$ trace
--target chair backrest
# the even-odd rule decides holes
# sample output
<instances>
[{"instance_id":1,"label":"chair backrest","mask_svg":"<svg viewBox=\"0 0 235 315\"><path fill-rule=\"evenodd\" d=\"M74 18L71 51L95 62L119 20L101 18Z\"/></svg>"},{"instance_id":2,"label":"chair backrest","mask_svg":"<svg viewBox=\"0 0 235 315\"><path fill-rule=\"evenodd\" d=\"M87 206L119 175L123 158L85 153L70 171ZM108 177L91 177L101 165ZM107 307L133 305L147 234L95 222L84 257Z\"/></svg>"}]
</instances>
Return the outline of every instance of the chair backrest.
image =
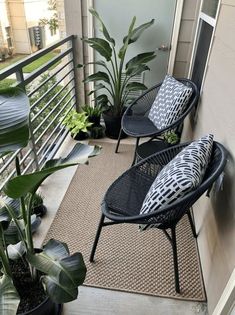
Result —
<instances>
[{"instance_id":1,"label":"chair backrest","mask_svg":"<svg viewBox=\"0 0 235 315\"><path fill-rule=\"evenodd\" d=\"M156 85L149 89L145 92L139 97L130 105L129 110L131 110L133 114L138 115L143 115L147 116L152 105L160 88L162 84L162 81L161 83ZM196 105L198 101L199 95L199 91L195 83L188 79L181 78L177 80L187 86L192 88L192 94L186 106L184 111L178 119L173 122L170 126L168 126L161 130L161 132L163 132L167 130L176 128L177 126L181 125L185 118L193 109ZM127 112L128 114L128 109Z\"/></svg>"},{"instance_id":2,"label":"chair backrest","mask_svg":"<svg viewBox=\"0 0 235 315\"><path fill-rule=\"evenodd\" d=\"M156 218L156 222L159 222L160 226L159 227L165 229L169 227L173 224L178 222L181 218L196 201L208 190L220 175L223 171L226 164L227 152L225 148L219 143L214 141L212 155L202 182L197 188L183 197L178 199L176 202L165 207L158 211L152 213L152 218ZM170 148L159 153L159 157L162 153L165 157L167 152L172 149ZM176 149L181 148L183 149L187 144L175 146ZM151 218L151 212L150 215Z\"/></svg>"}]
</instances>

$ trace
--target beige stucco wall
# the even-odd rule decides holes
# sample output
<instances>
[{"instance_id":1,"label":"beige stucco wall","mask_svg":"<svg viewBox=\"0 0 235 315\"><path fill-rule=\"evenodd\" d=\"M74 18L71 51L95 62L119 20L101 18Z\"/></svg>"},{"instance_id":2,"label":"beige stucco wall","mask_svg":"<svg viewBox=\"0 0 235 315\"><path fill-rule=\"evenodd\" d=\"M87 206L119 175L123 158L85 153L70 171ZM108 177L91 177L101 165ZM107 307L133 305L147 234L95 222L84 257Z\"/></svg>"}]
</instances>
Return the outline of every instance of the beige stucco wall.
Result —
<instances>
[{"instance_id":1,"label":"beige stucco wall","mask_svg":"<svg viewBox=\"0 0 235 315\"><path fill-rule=\"evenodd\" d=\"M224 144L230 153L225 173L223 187L223 191L212 194L211 200L205 197L200 199L194 208L195 217L197 229L199 232L198 242L203 272L208 299L209 314L211 314L218 301L221 294L235 266L235 171L234 167L235 145L235 95L234 91L235 85L235 42L234 38L235 30L235 0L222 0L221 7L210 57L198 114L197 123L193 131L188 120L185 126L183 138L188 140L192 134L195 139L209 132L213 133L216 140Z\"/></svg>"},{"instance_id":2,"label":"beige stucco wall","mask_svg":"<svg viewBox=\"0 0 235 315\"><path fill-rule=\"evenodd\" d=\"M195 32L197 21L198 13L201 1L202 0L184 0L183 10L181 20L178 42L174 67L173 74L176 77L187 77L189 68L192 50L194 40Z\"/></svg>"}]
</instances>

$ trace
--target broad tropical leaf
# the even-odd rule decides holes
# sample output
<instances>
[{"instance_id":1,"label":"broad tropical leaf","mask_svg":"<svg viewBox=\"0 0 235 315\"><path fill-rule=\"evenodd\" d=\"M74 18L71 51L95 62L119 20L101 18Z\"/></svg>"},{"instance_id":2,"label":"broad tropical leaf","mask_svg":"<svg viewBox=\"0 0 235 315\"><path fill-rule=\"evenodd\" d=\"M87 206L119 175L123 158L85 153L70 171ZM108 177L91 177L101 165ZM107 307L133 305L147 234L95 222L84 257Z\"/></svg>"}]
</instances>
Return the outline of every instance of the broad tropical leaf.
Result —
<instances>
[{"instance_id":1,"label":"broad tropical leaf","mask_svg":"<svg viewBox=\"0 0 235 315\"><path fill-rule=\"evenodd\" d=\"M147 88L144 84L137 82L132 82L128 84L127 83L126 90L128 90L130 92L137 91L146 90Z\"/></svg>"},{"instance_id":2,"label":"broad tropical leaf","mask_svg":"<svg viewBox=\"0 0 235 315\"><path fill-rule=\"evenodd\" d=\"M103 66L106 68L107 67L104 61L100 60L99 61L91 62L89 62L85 64L79 64L78 63L77 68L81 68L86 66L89 65L93 65L91 64Z\"/></svg>"},{"instance_id":3,"label":"broad tropical leaf","mask_svg":"<svg viewBox=\"0 0 235 315\"><path fill-rule=\"evenodd\" d=\"M83 82L86 83L90 82L103 81L110 84L110 80L108 74L104 72L99 71L94 74L88 76Z\"/></svg>"},{"instance_id":4,"label":"broad tropical leaf","mask_svg":"<svg viewBox=\"0 0 235 315\"><path fill-rule=\"evenodd\" d=\"M67 168L67 167L79 164L83 164L87 163L89 157L95 156L100 153L101 148L98 146L91 146L81 143L77 143L69 154L66 158L55 159L47 161L43 169L30 174L21 175L11 179L7 182L4 188L4 191L6 195L14 199L16 199L24 196L30 192L35 192L40 185L48 176L61 169Z\"/></svg>"},{"instance_id":5,"label":"broad tropical leaf","mask_svg":"<svg viewBox=\"0 0 235 315\"><path fill-rule=\"evenodd\" d=\"M23 257L23 256L26 252L26 249L25 244L21 241L17 243L13 245L13 244L8 245L7 248L8 255L11 260L16 260Z\"/></svg>"},{"instance_id":6,"label":"broad tropical leaf","mask_svg":"<svg viewBox=\"0 0 235 315\"><path fill-rule=\"evenodd\" d=\"M136 68L138 66L142 64L142 65L147 63L152 60L156 57L155 52L145 52L147 53L143 53L139 54L131 59L126 63L126 71L128 74L132 72L132 70Z\"/></svg>"},{"instance_id":7,"label":"broad tropical leaf","mask_svg":"<svg viewBox=\"0 0 235 315\"><path fill-rule=\"evenodd\" d=\"M91 95L97 91L101 89L105 88L105 84L104 86L101 82L100 84L95 85L95 89L89 92L88 95L88 96Z\"/></svg>"},{"instance_id":8,"label":"broad tropical leaf","mask_svg":"<svg viewBox=\"0 0 235 315\"><path fill-rule=\"evenodd\" d=\"M100 29L102 33L103 33L105 38L114 45L115 45L115 42L113 38L111 38L106 27L105 26L102 20L97 12L94 8L90 8L89 11L93 16L97 18L100 23Z\"/></svg>"},{"instance_id":9,"label":"broad tropical leaf","mask_svg":"<svg viewBox=\"0 0 235 315\"><path fill-rule=\"evenodd\" d=\"M28 254L27 257L29 261L36 269L41 271L46 274L42 278L42 282L48 294L53 301L59 303L65 303L73 300L77 297L78 293L78 286L84 283L86 272L86 267L83 260L81 253L77 253L70 255L67 245L61 242L51 239L43 248L42 252L38 254Z\"/></svg>"},{"instance_id":10,"label":"broad tropical leaf","mask_svg":"<svg viewBox=\"0 0 235 315\"><path fill-rule=\"evenodd\" d=\"M143 24L139 26L133 30L131 35L128 40L128 44L135 43L133 42L137 41L141 34L154 23L154 19L150 20L152 21ZM128 36L124 37L123 42L124 44L125 42L127 38L127 37Z\"/></svg>"},{"instance_id":11,"label":"broad tropical leaf","mask_svg":"<svg viewBox=\"0 0 235 315\"><path fill-rule=\"evenodd\" d=\"M136 17L134 16L131 23L129 28L128 35L126 37L126 41L125 39L124 44L119 51L118 56L121 60L125 60L124 59L126 52L129 42L129 40L131 36L136 20Z\"/></svg>"},{"instance_id":12,"label":"broad tropical leaf","mask_svg":"<svg viewBox=\"0 0 235 315\"><path fill-rule=\"evenodd\" d=\"M9 276L5 275L3 275L0 279L0 314L9 315L15 315L19 304L20 300L19 296L13 284L12 280Z\"/></svg>"},{"instance_id":13,"label":"broad tropical leaf","mask_svg":"<svg viewBox=\"0 0 235 315\"><path fill-rule=\"evenodd\" d=\"M95 98L95 101L97 106L101 106L103 108L108 107L108 98L106 94L102 94L98 96Z\"/></svg>"},{"instance_id":14,"label":"broad tropical leaf","mask_svg":"<svg viewBox=\"0 0 235 315\"><path fill-rule=\"evenodd\" d=\"M22 91L18 91L13 94L9 95L6 94L0 95L0 157L10 152L13 152L28 145L29 134L28 122L29 118L30 106L28 97Z\"/></svg>"},{"instance_id":15,"label":"broad tropical leaf","mask_svg":"<svg viewBox=\"0 0 235 315\"><path fill-rule=\"evenodd\" d=\"M140 74L145 71L149 70L150 72L150 68L147 65L143 64L139 64L137 65L132 67L127 70L129 71L126 71L126 75L129 76L135 76Z\"/></svg>"},{"instance_id":16,"label":"broad tropical leaf","mask_svg":"<svg viewBox=\"0 0 235 315\"><path fill-rule=\"evenodd\" d=\"M94 49L102 56L109 62L112 56L112 49L107 41L101 38L89 38L87 39L83 39L83 41L87 43Z\"/></svg>"}]
</instances>

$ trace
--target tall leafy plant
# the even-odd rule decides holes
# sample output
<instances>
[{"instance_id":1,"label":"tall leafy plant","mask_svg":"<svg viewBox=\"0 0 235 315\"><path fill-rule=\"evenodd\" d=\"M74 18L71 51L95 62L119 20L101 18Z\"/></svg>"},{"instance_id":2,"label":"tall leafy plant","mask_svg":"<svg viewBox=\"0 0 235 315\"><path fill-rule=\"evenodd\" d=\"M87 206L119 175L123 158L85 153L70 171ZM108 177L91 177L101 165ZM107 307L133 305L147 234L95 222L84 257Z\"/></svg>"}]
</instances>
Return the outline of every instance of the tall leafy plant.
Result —
<instances>
[{"instance_id":1,"label":"tall leafy plant","mask_svg":"<svg viewBox=\"0 0 235 315\"><path fill-rule=\"evenodd\" d=\"M128 33L123 39L123 46L118 50L115 40L111 36L105 25L97 12L92 7L89 12L97 19L100 24L100 29L103 35L103 38L94 37L92 38L83 38L84 43L85 42L96 51L104 59L83 65L78 65L78 67L83 67L92 64L94 64L104 69L103 71L99 71L86 77L84 83L95 82L95 88L88 94L90 95L99 90L105 90L106 92L96 97L97 103L110 109L115 116L121 116L124 104L127 104L130 99L130 93L132 92L144 90L148 88L142 83L133 81L131 79L147 70L150 70L147 63L154 59L156 56L154 51L146 52L138 54L126 62L125 59L127 51L129 46L137 41L143 32L150 27L154 23L154 19L135 28L136 17L133 18L129 27Z\"/></svg>"},{"instance_id":2,"label":"tall leafy plant","mask_svg":"<svg viewBox=\"0 0 235 315\"><path fill-rule=\"evenodd\" d=\"M41 252L35 252L32 235L32 208L35 194L38 188L46 178L58 170L66 168L74 165L88 163L88 158L97 155L100 151L100 147L96 146L91 146L77 143L67 157L49 160L45 164L41 170L22 175L21 173L19 160L16 156L16 176L8 181L3 190L10 199L0 199L0 262L2 266L2 270L0 278L0 314L11 315L16 313L19 302L19 296L14 284L14 279L9 262L9 258L13 260L23 259L24 263L29 265L29 269L31 272L32 281L39 281L38 270L43 274L41 280L48 296L56 303L64 303L76 299L78 292L78 286L82 284L85 278L86 272L86 268L83 259L82 254L78 252L70 255L69 250L66 244L52 239L41 249ZM0 95L0 157L27 146L29 138L29 118L30 110L28 98L23 92L17 89L10 89L5 91L4 95ZM13 222L18 234L19 242L15 244L15 242L7 246L6 235L5 233ZM15 201L17 198L20 203L20 211L15 211Z\"/></svg>"}]
</instances>

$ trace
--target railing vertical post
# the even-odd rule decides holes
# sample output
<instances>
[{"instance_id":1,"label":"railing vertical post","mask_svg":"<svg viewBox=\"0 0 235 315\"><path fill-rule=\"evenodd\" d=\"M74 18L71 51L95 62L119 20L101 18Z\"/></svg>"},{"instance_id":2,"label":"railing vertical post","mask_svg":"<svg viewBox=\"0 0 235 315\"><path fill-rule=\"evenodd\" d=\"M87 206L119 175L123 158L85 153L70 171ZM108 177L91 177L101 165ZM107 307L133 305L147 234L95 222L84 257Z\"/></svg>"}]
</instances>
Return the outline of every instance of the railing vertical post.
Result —
<instances>
[{"instance_id":1,"label":"railing vertical post","mask_svg":"<svg viewBox=\"0 0 235 315\"><path fill-rule=\"evenodd\" d=\"M30 140L29 145L32 150L32 158L35 164L36 171L37 170L39 170L39 166L37 152L35 144L35 140L32 127L31 120L31 114L29 120L29 124ZM22 87L25 91L26 93L26 87L25 85L23 72L22 68L19 68L16 72L16 78L18 82L20 87Z\"/></svg>"},{"instance_id":2,"label":"railing vertical post","mask_svg":"<svg viewBox=\"0 0 235 315\"><path fill-rule=\"evenodd\" d=\"M78 72L76 60L76 50L75 41L77 37L77 36L74 35L72 38L72 50L73 48L72 56L73 60L74 74L75 93L76 103L76 109L78 112L79 106L79 93L78 82L79 84Z\"/></svg>"}]
</instances>

